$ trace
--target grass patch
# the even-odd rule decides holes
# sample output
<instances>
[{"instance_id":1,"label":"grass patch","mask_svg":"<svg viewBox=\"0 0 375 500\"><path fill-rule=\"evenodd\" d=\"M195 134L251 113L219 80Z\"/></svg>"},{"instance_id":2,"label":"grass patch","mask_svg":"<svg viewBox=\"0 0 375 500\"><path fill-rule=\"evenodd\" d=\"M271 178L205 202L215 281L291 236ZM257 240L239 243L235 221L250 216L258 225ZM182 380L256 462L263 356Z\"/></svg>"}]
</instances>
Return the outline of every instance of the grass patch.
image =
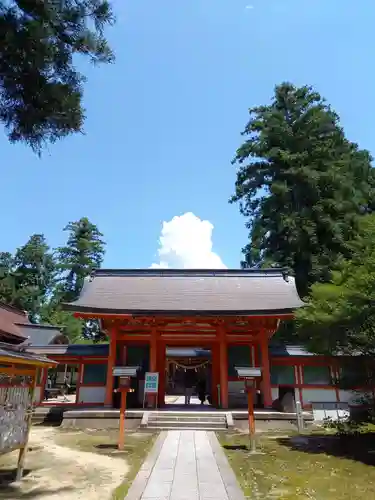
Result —
<instances>
[{"instance_id":1,"label":"grass patch","mask_svg":"<svg viewBox=\"0 0 375 500\"><path fill-rule=\"evenodd\" d=\"M218 434L219 439L245 494L250 498L257 499L299 500L303 499L326 500L334 500L345 498L352 500L367 498L375 498L375 433L370 433L353 436L341 437L321 432L300 436L295 435L285 436L288 433L258 436L257 447L264 454L252 455L248 451L249 436L234 434Z\"/></svg>"},{"instance_id":2,"label":"grass patch","mask_svg":"<svg viewBox=\"0 0 375 500\"><path fill-rule=\"evenodd\" d=\"M125 446L124 450L120 452L117 447L118 437L118 431L114 430L86 430L73 433L63 431L60 436L55 439L56 443L63 446L84 451L96 453L124 459L127 463L129 467L129 471L124 480L113 492L112 500L123 500L126 495L131 484L148 453L151 449L158 435L154 433L138 432L128 432L125 436Z\"/></svg>"}]
</instances>

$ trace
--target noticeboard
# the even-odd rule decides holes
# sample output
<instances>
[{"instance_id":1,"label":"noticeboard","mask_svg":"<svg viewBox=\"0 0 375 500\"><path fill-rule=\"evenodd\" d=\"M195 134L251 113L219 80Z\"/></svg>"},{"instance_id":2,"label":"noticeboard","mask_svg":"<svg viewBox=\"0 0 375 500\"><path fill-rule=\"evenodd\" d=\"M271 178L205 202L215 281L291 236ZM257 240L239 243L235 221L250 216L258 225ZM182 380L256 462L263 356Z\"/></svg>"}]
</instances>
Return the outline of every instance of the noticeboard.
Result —
<instances>
[{"instance_id":1,"label":"noticeboard","mask_svg":"<svg viewBox=\"0 0 375 500\"><path fill-rule=\"evenodd\" d=\"M146 372L145 377L144 393L152 394L156 394L158 393L159 373L157 372Z\"/></svg>"}]
</instances>

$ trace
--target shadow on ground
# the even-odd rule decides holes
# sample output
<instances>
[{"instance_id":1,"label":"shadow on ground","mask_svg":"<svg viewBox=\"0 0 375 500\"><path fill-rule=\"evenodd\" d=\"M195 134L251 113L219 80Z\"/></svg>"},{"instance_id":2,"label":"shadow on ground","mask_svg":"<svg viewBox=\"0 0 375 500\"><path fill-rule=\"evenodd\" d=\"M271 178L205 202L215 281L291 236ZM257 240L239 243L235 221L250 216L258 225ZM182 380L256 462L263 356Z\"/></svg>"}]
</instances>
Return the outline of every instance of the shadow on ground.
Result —
<instances>
[{"instance_id":1,"label":"shadow on ground","mask_svg":"<svg viewBox=\"0 0 375 500\"><path fill-rule=\"evenodd\" d=\"M281 438L277 439L279 444L294 450L311 454L325 454L341 458L345 458L361 462L364 464L374 466L375 464L375 433L361 433L361 434L350 436L336 436L320 434L315 434L312 436L298 436L287 438Z\"/></svg>"},{"instance_id":2,"label":"shadow on ground","mask_svg":"<svg viewBox=\"0 0 375 500\"><path fill-rule=\"evenodd\" d=\"M95 445L95 448L99 450L118 450L118 445L116 444L97 444L99 445Z\"/></svg>"},{"instance_id":3,"label":"shadow on ground","mask_svg":"<svg viewBox=\"0 0 375 500\"><path fill-rule=\"evenodd\" d=\"M234 451L245 451L249 449L248 446L244 445L224 445L223 448L227 450Z\"/></svg>"},{"instance_id":4,"label":"shadow on ground","mask_svg":"<svg viewBox=\"0 0 375 500\"><path fill-rule=\"evenodd\" d=\"M46 497L50 496L52 494L57 494L65 492L72 491L73 487L63 487L53 490L50 489L36 488L30 491L22 491L18 483L15 483L16 477L16 469L1 469L0 474L0 499L9 500L23 500ZM25 469L22 477L25 478L29 475L31 471L30 469Z\"/></svg>"}]
</instances>

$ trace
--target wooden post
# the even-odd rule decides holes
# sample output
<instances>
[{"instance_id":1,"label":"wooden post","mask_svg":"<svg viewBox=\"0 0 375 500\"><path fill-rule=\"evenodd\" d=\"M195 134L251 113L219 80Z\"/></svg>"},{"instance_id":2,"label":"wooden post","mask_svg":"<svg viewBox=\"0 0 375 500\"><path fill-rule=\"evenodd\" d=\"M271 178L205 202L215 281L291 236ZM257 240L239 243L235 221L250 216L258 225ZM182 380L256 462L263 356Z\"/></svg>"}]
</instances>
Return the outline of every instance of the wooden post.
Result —
<instances>
[{"instance_id":1,"label":"wooden post","mask_svg":"<svg viewBox=\"0 0 375 500\"><path fill-rule=\"evenodd\" d=\"M255 444L255 419L254 412L253 393L253 389L248 388L247 390L248 408L248 419L249 427L250 447L251 452L255 452L256 445Z\"/></svg>"},{"instance_id":2,"label":"wooden post","mask_svg":"<svg viewBox=\"0 0 375 500\"><path fill-rule=\"evenodd\" d=\"M260 334L261 359L262 363L262 376L263 396L264 404L265 408L272 408L272 401L271 380L269 359L268 344L268 338L266 335L266 331L262 330Z\"/></svg>"},{"instance_id":3,"label":"wooden post","mask_svg":"<svg viewBox=\"0 0 375 500\"><path fill-rule=\"evenodd\" d=\"M221 323L219 327L220 349L220 399L221 399L220 403L222 408L228 408L228 351L227 353L228 347L226 337L225 326Z\"/></svg>"},{"instance_id":4,"label":"wooden post","mask_svg":"<svg viewBox=\"0 0 375 500\"><path fill-rule=\"evenodd\" d=\"M158 404L159 408L164 406L165 401L166 379L166 346L163 342L158 347L158 364L160 368L159 377L158 396L157 394L158 400Z\"/></svg>"},{"instance_id":5,"label":"wooden post","mask_svg":"<svg viewBox=\"0 0 375 500\"><path fill-rule=\"evenodd\" d=\"M220 383L220 347L218 343L214 342L211 347L211 354L212 360L211 373L212 383L211 387L212 401L213 406L219 407L218 387Z\"/></svg>"},{"instance_id":6,"label":"wooden post","mask_svg":"<svg viewBox=\"0 0 375 500\"><path fill-rule=\"evenodd\" d=\"M17 467L16 480L19 481L22 479L27 452L30 432L32 423L32 417L34 401L35 391L38 375L38 368L35 369L34 377L32 381L32 385L30 391L30 406L27 410L28 412L26 416L26 424L27 428L26 433L24 446L19 450L19 454Z\"/></svg>"},{"instance_id":7,"label":"wooden post","mask_svg":"<svg viewBox=\"0 0 375 500\"><path fill-rule=\"evenodd\" d=\"M116 364L117 342L117 330L115 326L111 330L110 335L109 352L107 368L107 376L106 389L105 400L104 404L108 407L113 407L113 389L114 385L113 368Z\"/></svg>"},{"instance_id":8,"label":"wooden post","mask_svg":"<svg viewBox=\"0 0 375 500\"><path fill-rule=\"evenodd\" d=\"M157 337L157 332L156 327L151 327L150 346L150 361L149 372L158 372L158 360ZM147 401L151 407L154 399L155 399L155 406L158 407L158 394L148 394ZM160 372L159 374L159 385L160 383Z\"/></svg>"},{"instance_id":9,"label":"wooden post","mask_svg":"<svg viewBox=\"0 0 375 500\"><path fill-rule=\"evenodd\" d=\"M122 388L121 390L120 388L121 396L120 418L119 432L118 449L122 451L124 450L125 436L125 420L127 396L128 389L126 388Z\"/></svg>"},{"instance_id":10,"label":"wooden post","mask_svg":"<svg viewBox=\"0 0 375 500\"><path fill-rule=\"evenodd\" d=\"M42 369L41 383L40 396L40 403L44 403L43 402L45 398L45 389L47 382L48 375L48 371L49 369L47 367Z\"/></svg>"}]
</instances>

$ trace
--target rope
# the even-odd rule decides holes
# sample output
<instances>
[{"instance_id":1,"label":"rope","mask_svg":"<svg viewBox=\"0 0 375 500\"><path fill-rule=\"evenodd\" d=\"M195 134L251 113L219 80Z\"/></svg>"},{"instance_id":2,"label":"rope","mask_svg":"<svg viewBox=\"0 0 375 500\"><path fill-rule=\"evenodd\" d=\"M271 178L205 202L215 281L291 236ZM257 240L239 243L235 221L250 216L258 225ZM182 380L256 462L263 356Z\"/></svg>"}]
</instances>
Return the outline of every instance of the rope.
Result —
<instances>
[{"instance_id":1,"label":"rope","mask_svg":"<svg viewBox=\"0 0 375 500\"><path fill-rule=\"evenodd\" d=\"M209 362L210 361L205 361L200 364L192 366L193 365L184 365L181 363L176 362L178 361L173 361L176 365L177 366L179 367L187 370L200 368L208 364Z\"/></svg>"}]
</instances>

